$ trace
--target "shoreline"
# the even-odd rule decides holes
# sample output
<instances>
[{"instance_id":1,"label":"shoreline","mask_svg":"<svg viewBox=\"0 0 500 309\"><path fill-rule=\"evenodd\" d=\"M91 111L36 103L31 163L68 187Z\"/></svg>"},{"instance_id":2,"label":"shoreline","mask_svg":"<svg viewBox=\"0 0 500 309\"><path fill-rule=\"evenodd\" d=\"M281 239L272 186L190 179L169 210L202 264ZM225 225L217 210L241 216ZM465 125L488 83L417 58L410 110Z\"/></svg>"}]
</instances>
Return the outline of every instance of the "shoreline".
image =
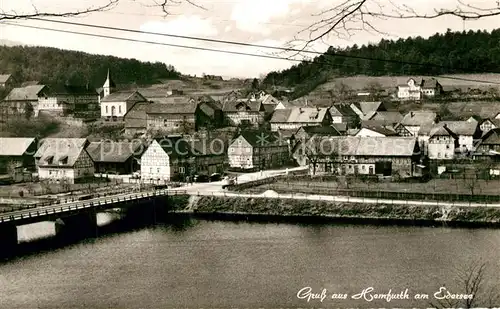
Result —
<instances>
[{"instance_id":1,"label":"shoreline","mask_svg":"<svg viewBox=\"0 0 500 309\"><path fill-rule=\"evenodd\" d=\"M234 197L200 196L195 199L190 199L184 203L174 203L168 213L174 216L184 216L210 220L237 221L308 223L335 223L412 226L436 226L482 228L500 228L500 207L435 206L404 204L369 204L311 200L291 199L280 199L260 197Z\"/></svg>"}]
</instances>

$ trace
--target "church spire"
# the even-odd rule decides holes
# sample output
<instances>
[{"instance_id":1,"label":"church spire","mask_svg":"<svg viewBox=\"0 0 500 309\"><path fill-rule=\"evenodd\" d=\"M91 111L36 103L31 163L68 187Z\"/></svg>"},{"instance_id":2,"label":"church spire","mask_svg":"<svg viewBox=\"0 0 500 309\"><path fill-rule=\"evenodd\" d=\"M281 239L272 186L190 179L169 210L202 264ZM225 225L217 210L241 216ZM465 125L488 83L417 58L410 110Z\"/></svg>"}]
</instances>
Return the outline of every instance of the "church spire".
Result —
<instances>
[{"instance_id":1,"label":"church spire","mask_svg":"<svg viewBox=\"0 0 500 309\"><path fill-rule=\"evenodd\" d=\"M115 83L114 82L111 77L109 68L108 67L107 77L105 82L104 83L103 88L104 96L108 96L116 87Z\"/></svg>"}]
</instances>

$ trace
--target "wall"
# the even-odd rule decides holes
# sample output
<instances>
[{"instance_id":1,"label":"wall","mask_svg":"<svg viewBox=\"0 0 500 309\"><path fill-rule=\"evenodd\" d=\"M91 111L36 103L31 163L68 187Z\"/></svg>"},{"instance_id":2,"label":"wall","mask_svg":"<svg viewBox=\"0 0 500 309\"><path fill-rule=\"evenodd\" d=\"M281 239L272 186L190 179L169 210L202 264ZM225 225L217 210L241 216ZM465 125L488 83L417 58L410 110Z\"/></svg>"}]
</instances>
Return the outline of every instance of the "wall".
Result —
<instances>
[{"instance_id":1,"label":"wall","mask_svg":"<svg viewBox=\"0 0 500 309\"><path fill-rule=\"evenodd\" d=\"M144 153L141 158L141 177L143 180L154 179L159 179L167 181L170 181L171 176L170 159L168 155L164 151L158 143L155 140L148 148Z\"/></svg>"}]
</instances>

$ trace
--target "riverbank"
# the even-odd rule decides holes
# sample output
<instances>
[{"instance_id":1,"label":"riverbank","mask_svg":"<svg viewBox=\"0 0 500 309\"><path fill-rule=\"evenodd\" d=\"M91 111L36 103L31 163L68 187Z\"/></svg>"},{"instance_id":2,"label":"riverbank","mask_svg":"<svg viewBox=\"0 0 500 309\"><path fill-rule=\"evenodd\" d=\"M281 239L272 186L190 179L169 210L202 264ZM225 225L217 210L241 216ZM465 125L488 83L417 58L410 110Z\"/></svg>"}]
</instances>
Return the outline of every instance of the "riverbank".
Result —
<instances>
[{"instance_id":1,"label":"riverbank","mask_svg":"<svg viewBox=\"0 0 500 309\"><path fill-rule=\"evenodd\" d=\"M500 207L473 207L444 205L440 206L421 205L353 203L329 201L284 199L251 197L193 196L181 204L176 204L171 213L192 215L206 219L239 220L287 221L337 221L357 223L371 223L415 225L439 225L446 224L452 226L483 226L500 227Z\"/></svg>"}]
</instances>

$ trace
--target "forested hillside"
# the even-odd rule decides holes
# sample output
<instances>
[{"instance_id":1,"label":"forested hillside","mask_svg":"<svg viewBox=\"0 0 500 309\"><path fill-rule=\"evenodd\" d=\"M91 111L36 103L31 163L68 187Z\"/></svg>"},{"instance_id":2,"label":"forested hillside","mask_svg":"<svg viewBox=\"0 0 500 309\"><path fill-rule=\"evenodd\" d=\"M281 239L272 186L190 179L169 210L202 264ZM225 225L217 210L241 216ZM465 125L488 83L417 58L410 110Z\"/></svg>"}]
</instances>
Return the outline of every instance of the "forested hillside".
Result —
<instances>
[{"instance_id":1,"label":"forested hillside","mask_svg":"<svg viewBox=\"0 0 500 309\"><path fill-rule=\"evenodd\" d=\"M141 62L134 59L126 59L109 56L97 55L80 52L44 47L12 46L0 46L0 74L12 74L17 81L28 81L35 80L48 85L62 84L68 81L72 84L79 85L89 84L94 87L101 86L105 78L108 67L111 71L116 84L124 84L135 83L139 85L153 84L160 79L172 79L177 78L181 75L175 71L173 66L162 63Z\"/></svg>"},{"instance_id":2,"label":"forested hillside","mask_svg":"<svg viewBox=\"0 0 500 309\"><path fill-rule=\"evenodd\" d=\"M296 93L306 94L333 76L369 75L373 76L392 75L433 75L459 73L469 73L500 72L500 28L489 33L485 31L453 32L449 30L444 34L436 34L426 39L420 37L401 39L395 41L383 40L376 45L360 46L354 45L343 50L331 46L326 53L315 58L310 62L303 62L279 72L270 72L264 80L263 85L268 86L273 85L291 87L296 87ZM370 60L365 58L376 59L389 59L393 61ZM412 62L426 65L407 64Z\"/></svg>"}]
</instances>

